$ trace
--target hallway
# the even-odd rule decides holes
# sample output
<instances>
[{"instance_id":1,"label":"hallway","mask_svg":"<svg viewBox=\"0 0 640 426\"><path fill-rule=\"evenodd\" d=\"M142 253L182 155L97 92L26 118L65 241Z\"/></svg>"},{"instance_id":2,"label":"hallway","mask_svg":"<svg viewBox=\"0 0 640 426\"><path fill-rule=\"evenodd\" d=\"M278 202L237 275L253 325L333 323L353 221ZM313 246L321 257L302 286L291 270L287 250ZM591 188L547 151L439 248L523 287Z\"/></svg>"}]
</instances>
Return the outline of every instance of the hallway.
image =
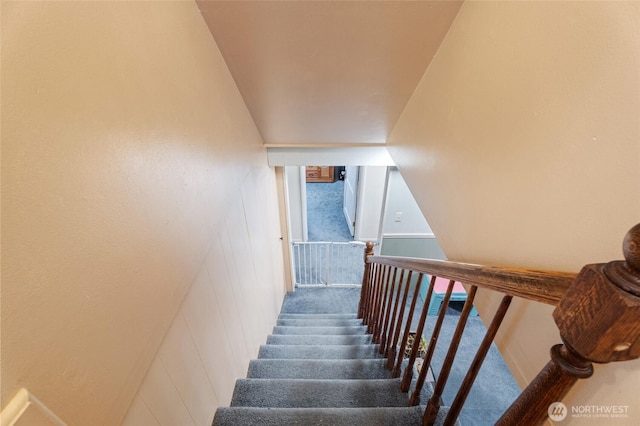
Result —
<instances>
[{"instance_id":1,"label":"hallway","mask_svg":"<svg viewBox=\"0 0 640 426\"><path fill-rule=\"evenodd\" d=\"M354 240L349 231L343 211L343 204L344 180L337 180L336 182L330 183L306 183L307 195L307 215L308 241L313 242L325 241L334 242L343 242Z\"/></svg>"}]
</instances>

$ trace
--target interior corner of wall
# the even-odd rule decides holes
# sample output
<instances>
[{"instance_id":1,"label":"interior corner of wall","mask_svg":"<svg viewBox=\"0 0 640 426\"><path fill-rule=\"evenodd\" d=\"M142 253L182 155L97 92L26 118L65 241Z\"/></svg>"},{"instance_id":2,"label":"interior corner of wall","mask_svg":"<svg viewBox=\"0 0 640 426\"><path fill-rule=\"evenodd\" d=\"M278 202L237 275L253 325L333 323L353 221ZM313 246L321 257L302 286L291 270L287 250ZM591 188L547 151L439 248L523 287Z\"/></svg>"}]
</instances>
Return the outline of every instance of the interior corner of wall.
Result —
<instances>
[{"instance_id":1,"label":"interior corner of wall","mask_svg":"<svg viewBox=\"0 0 640 426\"><path fill-rule=\"evenodd\" d=\"M26 426L36 424L43 426L66 426L66 423L62 420L38 399L25 388L20 388L13 397L0 413L0 426Z\"/></svg>"}]
</instances>

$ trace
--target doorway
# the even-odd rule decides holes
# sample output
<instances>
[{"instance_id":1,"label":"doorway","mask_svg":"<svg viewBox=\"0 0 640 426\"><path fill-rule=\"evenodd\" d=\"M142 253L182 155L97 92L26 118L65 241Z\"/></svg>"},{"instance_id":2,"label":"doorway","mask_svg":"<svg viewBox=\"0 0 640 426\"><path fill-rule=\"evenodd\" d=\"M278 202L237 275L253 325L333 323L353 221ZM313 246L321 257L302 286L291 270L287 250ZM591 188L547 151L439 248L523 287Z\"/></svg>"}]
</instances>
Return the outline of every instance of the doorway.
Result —
<instances>
[{"instance_id":1,"label":"doorway","mask_svg":"<svg viewBox=\"0 0 640 426\"><path fill-rule=\"evenodd\" d=\"M359 173L359 166L346 166L344 178L343 199L343 210L345 219L350 233L353 238L355 235L357 200L357 193Z\"/></svg>"},{"instance_id":2,"label":"doorway","mask_svg":"<svg viewBox=\"0 0 640 426\"><path fill-rule=\"evenodd\" d=\"M325 167L332 171L332 178L319 181L316 176L315 168L307 167L306 172L306 204L307 242L345 242L353 240L353 233L349 228L349 224L345 218L345 204L344 195L346 190L344 174L340 172L345 168L340 166Z\"/></svg>"}]
</instances>

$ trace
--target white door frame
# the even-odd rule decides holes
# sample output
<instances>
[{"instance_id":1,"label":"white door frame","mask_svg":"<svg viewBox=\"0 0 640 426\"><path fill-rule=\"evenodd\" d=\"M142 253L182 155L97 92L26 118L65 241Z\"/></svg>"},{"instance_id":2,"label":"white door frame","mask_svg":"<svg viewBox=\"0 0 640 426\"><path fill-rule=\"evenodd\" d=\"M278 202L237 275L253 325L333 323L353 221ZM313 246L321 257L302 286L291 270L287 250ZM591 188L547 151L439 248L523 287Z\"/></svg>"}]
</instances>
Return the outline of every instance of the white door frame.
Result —
<instances>
[{"instance_id":1,"label":"white door frame","mask_svg":"<svg viewBox=\"0 0 640 426\"><path fill-rule=\"evenodd\" d=\"M352 237L355 239L358 220L358 199L360 195L359 174L360 170L360 166L346 166L346 174L344 180L343 203L343 213ZM349 200L350 194L353 194L353 207L352 212Z\"/></svg>"}]
</instances>

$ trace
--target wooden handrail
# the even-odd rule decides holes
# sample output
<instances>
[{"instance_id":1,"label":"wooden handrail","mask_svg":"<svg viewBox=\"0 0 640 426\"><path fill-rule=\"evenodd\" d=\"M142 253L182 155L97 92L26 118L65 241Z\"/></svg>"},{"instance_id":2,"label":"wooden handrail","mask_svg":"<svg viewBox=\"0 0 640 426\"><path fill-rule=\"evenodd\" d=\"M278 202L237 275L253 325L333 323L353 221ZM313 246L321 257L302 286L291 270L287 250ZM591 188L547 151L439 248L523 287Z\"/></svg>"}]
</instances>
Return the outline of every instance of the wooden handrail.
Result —
<instances>
[{"instance_id":1,"label":"wooden handrail","mask_svg":"<svg viewBox=\"0 0 640 426\"><path fill-rule=\"evenodd\" d=\"M410 311L405 319L404 313L412 274L433 276L427 292L427 301L432 293L436 276L450 280L424 359L424 364L409 403L419 404L420 394L438 336L455 280L469 285L470 289L444 364L423 418L423 425L432 425L438 412L441 392L446 383L448 369L453 361L477 288L484 288L505 294L502 304L494 316L488 331L446 419L444 424L452 424L455 420L513 296L556 306L552 316L558 327L562 343L551 347L551 359L495 424L505 426L527 424L536 425L544 421L552 404L562 400L577 380L589 378L593 373L592 363L606 363L640 358L640 236L640 223L627 232L623 244L624 261L587 265L578 274L504 267L491 267L455 262L373 255L373 245L368 243L365 255L365 268L359 313L365 324L370 323L375 331L373 342L381 344L380 351L388 358L387 367L392 369L397 349L403 352L413 315L420 283L416 283ZM416 351L412 349L401 390L407 392ZM425 302L418 326L421 334L427 307ZM403 354L400 353L392 375L397 378ZM397 348L401 325L405 323L402 343ZM400 276L395 290L396 274Z\"/></svg>"},{"instance_id":2,"label":"wooden handrail","mask_svg":"<svg viewBox=\"0 0 640 426\"><path fill-rule=\"evenodd\" d=\"M530 300L544 303L556 306L568 289L575 281L577 274L571 273L537 270L503 267L493 267L464 263L426 259L385 256L366 256L366 262L392 266L448 279L483 288L489 289Z\"/></svg>"},{"instance_id":3,"label":"wooden handrail","mask_svg":"<svg viewBox=\"0 0 640 426\"><path fill-rule=\"evenodd\" d=\"M563 344L554 345L551 350L551 359L500 419L497 425L511 425L521 421L530 424L539 424L547 418L546 409L554 402L561 401L578 379L585 379L593 374L592 363L606 363L640 358L640 262L640 223L627 233L623 242L624 261L615 261L604 264L586 265L578 275L575 282L560 301L553 313L553 317L558 327Z\"/></svg>"}]
</instances>

